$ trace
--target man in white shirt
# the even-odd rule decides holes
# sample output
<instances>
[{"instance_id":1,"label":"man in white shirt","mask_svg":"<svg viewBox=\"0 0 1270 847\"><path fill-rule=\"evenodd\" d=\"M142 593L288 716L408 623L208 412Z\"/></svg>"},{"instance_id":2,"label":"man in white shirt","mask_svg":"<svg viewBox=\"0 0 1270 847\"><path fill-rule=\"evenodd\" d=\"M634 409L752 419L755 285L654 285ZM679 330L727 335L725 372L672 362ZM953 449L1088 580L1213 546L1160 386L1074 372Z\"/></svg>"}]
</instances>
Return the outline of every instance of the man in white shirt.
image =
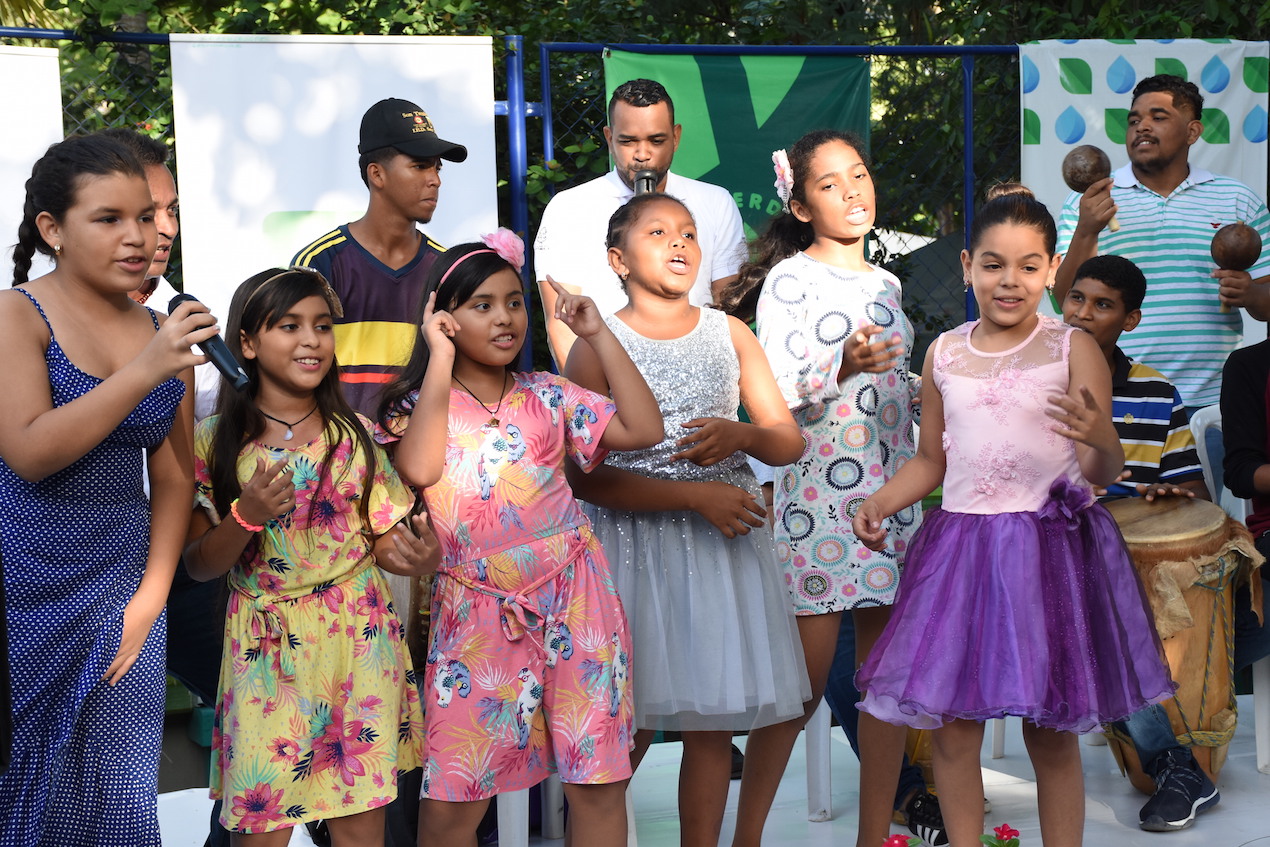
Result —
<instances>
[{"instance_id":1,"label":"man in white shirt","mask_svg":"<svg viewBox=\"0 0 1270 847\"><path fill-rule=\"evenodd\" d=\"M745 237L739 210L731 194L723 188L669 173L683 128L674 122L673 102L663 86L655 81L637 78L618 87L611 96L604 136L616 167L608 174L557 194L544 211L535 242L534 264L542 300L549 344L557 365L563 369L575 337L554 315L557 296L546 280L549 276L569 291L591 296L605 317L626 305L627 298L615 273L609 267L605 239L610 216L634 195L635 174L644 169L655 172L655 189L683 200L695 219L702 256L701 270L689 298L694 305L709 305L718 291L734 278L745 257Z\"/></svg>"}]
</instances>

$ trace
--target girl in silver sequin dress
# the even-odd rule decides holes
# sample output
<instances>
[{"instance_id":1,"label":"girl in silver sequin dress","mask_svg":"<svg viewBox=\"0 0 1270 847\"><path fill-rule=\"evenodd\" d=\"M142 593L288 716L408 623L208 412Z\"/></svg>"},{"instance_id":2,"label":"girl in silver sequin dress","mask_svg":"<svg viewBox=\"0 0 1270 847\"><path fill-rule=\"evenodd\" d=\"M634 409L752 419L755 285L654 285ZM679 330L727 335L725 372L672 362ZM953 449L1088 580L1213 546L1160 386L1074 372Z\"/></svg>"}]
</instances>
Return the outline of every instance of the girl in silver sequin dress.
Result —
<instances>
[{"instance_id":1,"label":"girl in silver sequin dress","mask_svg":"<svg viewBox=\"0 0 1270 847\"><path fill-rule=\"evenodd\" d=\"M691 215L679 201L664 195L643 195L617 211L609 224L610 263L630 295L630 304L607 320L656 396L664 418L665 438L646 450L610 454L604 467L572 480L610 559L632 630L637 764L656 730L683 730L680 808L683 843L717 843L728 790L732 731L768 727L801 716L810 691L793 615L789 609L757 483L746 462L746 453L774 465L795 460L804 443L783 401L760 346L744 324L717 311L693 307L687 298L701 259ZM594 356L585 344L576 346L568 361L568 377L593 391L608 391ZM743 401L753 424L738 423L736 411Z\"/></svg>"}]
</instances>

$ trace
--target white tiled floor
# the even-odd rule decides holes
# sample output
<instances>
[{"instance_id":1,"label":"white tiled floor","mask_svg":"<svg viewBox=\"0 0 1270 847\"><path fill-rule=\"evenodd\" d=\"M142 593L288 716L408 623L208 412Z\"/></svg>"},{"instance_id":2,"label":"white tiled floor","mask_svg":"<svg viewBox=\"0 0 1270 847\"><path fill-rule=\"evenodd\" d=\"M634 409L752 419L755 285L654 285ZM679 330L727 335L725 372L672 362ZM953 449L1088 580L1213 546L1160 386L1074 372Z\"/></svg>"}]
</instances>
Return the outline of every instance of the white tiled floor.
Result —
<instances>
[{"instance_id":1,"label":"white tiled floor","mask_svg":"<svg viewBox=\"0 0 1270 847\"><path fill-rule=\"evenodd\" d=\"M1082 745L1087 797L1086 845L1125 847L1270 847L1270 777L1256 772L1250 696L1240 696L1241 720L1221 777L1222 802L1201 816L1191 829L1174 834L1145 833L1137 828L1137 812L1144 799L1121 777L1107 748ZM833 729L833 820L819 824L807 821L804 752L800 741L783 780L766 831L766 843L775 847L848 847L854 844L858 779L857 763L839 729ZM993 761L986 739L982 760L986 792L994 807L988 817L989 827L1005 822L1020 830L1023 847L1040 847L1034 785L1017 718L1007 721L1006 757ZM652 748L634 782L637 833L641 847L671 847L678 844L676 804L678 744L662 744ZM200 847L206 834L205 823L210 805L203 788L161 795L159 808L165 846L170 847ZM724 827L723 845L730 841L734 819L736 782ZM308 847L311 843L301 829L291 843ZM564 843L533 839L531 844L550 845Z\"/></svg>"}]
</instances>

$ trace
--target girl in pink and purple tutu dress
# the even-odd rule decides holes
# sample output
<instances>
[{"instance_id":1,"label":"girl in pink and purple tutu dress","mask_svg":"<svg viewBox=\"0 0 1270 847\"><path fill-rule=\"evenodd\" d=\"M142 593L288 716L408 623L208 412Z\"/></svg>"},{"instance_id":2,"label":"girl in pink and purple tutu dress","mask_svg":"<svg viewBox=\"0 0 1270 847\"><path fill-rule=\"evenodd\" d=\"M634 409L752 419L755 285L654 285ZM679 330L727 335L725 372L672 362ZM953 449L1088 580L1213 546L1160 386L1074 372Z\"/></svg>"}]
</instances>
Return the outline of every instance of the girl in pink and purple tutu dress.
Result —
<instances>
[{"instance_id":1,"label":"girl in pink and purple tutu dress","mask_svg":"<svg viewBox=\"0 0 1270 847\"><path fill-rule=\"evenodd\" d=\"M1047 209L1019 185L993 196L978 214L962 261L982 317L940 336L926 355L922 421L917 455L856 511L854 532L873 549L885 545L884 519L943 485L943 508L932 511L909 548L903 583L890 622L858 674L862 711L892 723L932 729L935 777L951 847L978 844L983 825L980 749L985 719L1014 715L1024 717L1024 737L1037 777L1042 837L1047 847L1079 846L1085 817L1082 772L1076 735L1171 696L1173 689L1145 599L1117 527L1105 509L1095 503L1090 489L1116 480L1124 457L1109 415L1110 376L1094 341L1081 332L1035 312L1057 269L1055 227Z\"/></svg>"}]
</instances>

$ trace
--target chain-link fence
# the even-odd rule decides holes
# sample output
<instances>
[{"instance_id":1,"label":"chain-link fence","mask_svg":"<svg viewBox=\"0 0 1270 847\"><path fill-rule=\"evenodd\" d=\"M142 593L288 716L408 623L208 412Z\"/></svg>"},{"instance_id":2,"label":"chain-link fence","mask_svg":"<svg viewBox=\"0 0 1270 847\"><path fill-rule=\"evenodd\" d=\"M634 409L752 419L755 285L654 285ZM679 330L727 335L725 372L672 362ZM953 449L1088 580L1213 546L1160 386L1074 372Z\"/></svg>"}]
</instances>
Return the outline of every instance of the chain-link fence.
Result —
<instances>
[{"instance_id":1,"label":"chain-link fence","mask_svg":"<svg viewBox=\"0 0 1270 847\"><path fill-rule=\"evenodd\" d=\"M919 363L927 345L939 332L962 322L966 316L960 259L965 227L965 187L963 96L963 56L909 54L872 56L872 92L871 149L880 204L872 257L896 273L905 285L905 309L920 335L914 361ZM607 170L608 160L601 143L606 114L602 56L599 52L555 52L543 69L549 86L557 189L581 183ZM997 182L1019 179L1017 56L1009 55L978 55L974 57L974 172L972 181L981 200L983 189Z\"/></svg>"}]
</instances>

